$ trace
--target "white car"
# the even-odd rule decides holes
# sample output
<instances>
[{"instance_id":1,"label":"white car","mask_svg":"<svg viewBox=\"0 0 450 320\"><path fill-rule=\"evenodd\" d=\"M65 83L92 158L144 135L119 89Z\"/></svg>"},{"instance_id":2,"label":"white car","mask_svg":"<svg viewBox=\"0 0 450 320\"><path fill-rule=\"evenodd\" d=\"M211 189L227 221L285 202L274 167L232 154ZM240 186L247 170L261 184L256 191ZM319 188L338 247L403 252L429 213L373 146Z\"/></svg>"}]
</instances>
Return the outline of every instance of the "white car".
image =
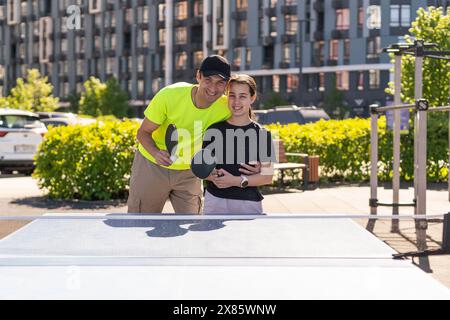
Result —
<instances>
[{"instance_id":1,"label":"white car","mask_svg":"<svg viewBox=\"0 0 450 320\"><path fill-rule=\"evenodd\" d=\"M3 173L10 173L14 170L28 173L32 172L34 165L34 157L38 147L47 131L46 126L39 120L39 116L35 113L14 109L0 108L0 171Z\"/></svg>"}]
</instances>

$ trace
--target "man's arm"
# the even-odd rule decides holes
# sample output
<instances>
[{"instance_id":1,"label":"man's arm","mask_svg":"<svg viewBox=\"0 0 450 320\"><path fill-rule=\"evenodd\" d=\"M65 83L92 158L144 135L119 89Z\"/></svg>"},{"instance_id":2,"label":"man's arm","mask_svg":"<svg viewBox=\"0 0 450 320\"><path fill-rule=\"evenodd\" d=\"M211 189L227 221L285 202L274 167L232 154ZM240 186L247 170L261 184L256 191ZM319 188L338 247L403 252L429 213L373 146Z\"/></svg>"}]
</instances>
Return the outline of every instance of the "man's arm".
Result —
<instances>
[{"instance_id":1,"label":"man's arm","mask_svg":"<svg viewBox=\"0 0 450 320\"><path fill-rule=\"evenodd\" d=\"M158 149L152 136L153 132L157 130L160 126L149 120L145 118L142 124L137 133L137 139L147 152L148 152L154 157L158 164L164 166L168 167L168 166L172 165L172 161L170 160L170 156L168 152Z\"/></svg>"}]
</instances>

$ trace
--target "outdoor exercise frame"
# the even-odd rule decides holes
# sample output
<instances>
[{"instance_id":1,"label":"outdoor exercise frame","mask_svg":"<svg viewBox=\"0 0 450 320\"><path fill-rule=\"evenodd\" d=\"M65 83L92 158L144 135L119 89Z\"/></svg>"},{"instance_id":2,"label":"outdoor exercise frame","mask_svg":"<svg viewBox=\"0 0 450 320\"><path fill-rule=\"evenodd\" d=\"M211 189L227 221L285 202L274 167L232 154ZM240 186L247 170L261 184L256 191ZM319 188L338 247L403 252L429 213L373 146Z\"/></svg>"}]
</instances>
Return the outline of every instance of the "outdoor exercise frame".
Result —
<instances>
[{"instance_id":1,"label":"outdoor exercise frame","mask_svg":"<svg viewBox=\"0 0 450 320\"><path fill-rule=\"evenodd\" d=\"M422 40L417 40L412 44L394 44L382 51L395 54L394 77L394 105L382 107L375 105L371 105L371 175L370 179L371 189L371 196L370 201L371 215L377 215L377 207L382 206L388 206L393 208L392 216L398 216L400 207L408 206L414 208L414 215L426 216L427 164L427 112L450 112L450 106L443 106L430 108L428 101L423 99L423 64L424 58L450 60L450 51L437 51L437 45L426 43ZM378 183L378 115L392 110L394 114L393 139L393 203L382 203L378 201L377 191ZM414 200L410 203L400 203L399 199L400 179L400 138L401 128L400 113L401 109L414 109L415 114L414 125ZM415 56L415 104L406 105L401 102L402 78L402 58L405 54ZM426 220L417 219L416 224L418 250L426 250L426 232L428 225ZM399 219L392 219L392 232L399 232ZM450 173L448 180L449 202L450 200ZM449 151L450 149L450 124L449 126ZM450 163L450 151L448 162Z\"/></svg>"}]
</instances>

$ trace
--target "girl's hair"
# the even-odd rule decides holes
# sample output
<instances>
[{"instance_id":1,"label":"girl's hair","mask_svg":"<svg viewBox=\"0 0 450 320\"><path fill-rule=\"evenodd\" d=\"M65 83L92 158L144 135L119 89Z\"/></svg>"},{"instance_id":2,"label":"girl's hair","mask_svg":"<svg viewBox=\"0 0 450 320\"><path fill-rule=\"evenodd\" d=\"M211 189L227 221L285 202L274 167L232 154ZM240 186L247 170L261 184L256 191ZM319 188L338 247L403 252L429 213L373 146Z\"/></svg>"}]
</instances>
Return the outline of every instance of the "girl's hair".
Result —
<instances>
[{"instance_id":1,"label":"girl's hair","mask_svg":"<svg viewBox=\"0 0 450 320\"><path fill-rule=\"evenodd\" d=\"M251 97L257 97L257 87L256 82L253 77L250 76L245 74L234 74L230 79L228 85L227 91L228 93L233 83L244 84L248 86L249 88L250 93ZM255 116L253 112L251 107L250 106L249 115L251 119L255 119Z\"/></svg>"}]
</instances>

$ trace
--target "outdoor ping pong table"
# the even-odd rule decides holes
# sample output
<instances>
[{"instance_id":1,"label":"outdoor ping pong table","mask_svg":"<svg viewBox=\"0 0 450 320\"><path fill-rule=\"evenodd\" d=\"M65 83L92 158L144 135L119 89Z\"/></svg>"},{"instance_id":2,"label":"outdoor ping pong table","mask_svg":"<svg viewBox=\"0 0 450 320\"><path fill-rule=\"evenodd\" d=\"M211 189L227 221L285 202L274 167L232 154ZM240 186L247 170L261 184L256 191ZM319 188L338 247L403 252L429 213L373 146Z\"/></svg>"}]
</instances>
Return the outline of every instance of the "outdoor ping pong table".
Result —
<instances>
[{"instance_id":1,"label":"outdoor ping pong table","mask_svg":"<svg viewBox=\"0 0 450 320\"><path fill-rule=\"evenodd\" d=\"M450 290L406 260L398 261L392 259L393 250L350 219L299 219L295 218L236 220L231 217L224 220L111 220L112 215L102 220L36 220L0 241L0 299L110 299L207 300L350 299L450 299ZM84 218L90 215L78 214Z\"/></svg>"}]
</instances>

